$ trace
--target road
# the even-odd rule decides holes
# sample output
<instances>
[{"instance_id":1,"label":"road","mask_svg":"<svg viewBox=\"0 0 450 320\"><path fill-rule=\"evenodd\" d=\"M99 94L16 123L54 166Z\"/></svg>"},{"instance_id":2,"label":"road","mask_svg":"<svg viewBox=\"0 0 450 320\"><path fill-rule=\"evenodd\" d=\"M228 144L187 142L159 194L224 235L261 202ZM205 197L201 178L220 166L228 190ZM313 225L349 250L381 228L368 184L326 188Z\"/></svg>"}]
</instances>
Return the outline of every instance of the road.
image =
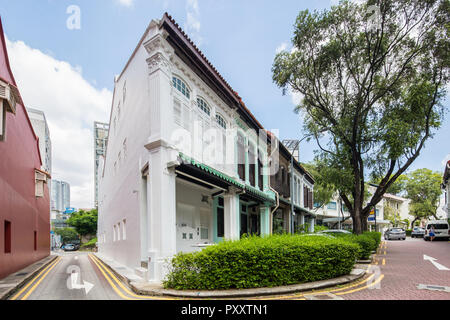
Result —
<instances>
[{"instance_id":1,"label":"road","mask_svg":"<svg viewBox=\"0 0 450 320\"><path fill-rule=\"evenodd\" d=\"M383 241L376 255L373 264L364 266L370 270L362 279L342 286L314 291L275 296L268 296L256 297L248 300L450 300L450 242L444 241L426 242L422 239L408 239L404 241L399 240ZM12 300L161 300L168 300L174 298L144 296L136 295L121 281L99 260L92 254L80 252L63 253L51 264L11 297ZM418 285L432 285L427 289L419 289Z\"/></svg>"},{"instance_id":2,"label":"road","mask_svg":"<svg viewBox=\"0 0 450 320\"><path fill-rule=\"evenodd\" d=\"M100 260L96 259L94 255L84 252L68 252L61 254L54 262L44 269L35 277L13 295L11 296L10 300L154 300L159 297L137 296L105 266Z\"/></svg>"}]
</instances>

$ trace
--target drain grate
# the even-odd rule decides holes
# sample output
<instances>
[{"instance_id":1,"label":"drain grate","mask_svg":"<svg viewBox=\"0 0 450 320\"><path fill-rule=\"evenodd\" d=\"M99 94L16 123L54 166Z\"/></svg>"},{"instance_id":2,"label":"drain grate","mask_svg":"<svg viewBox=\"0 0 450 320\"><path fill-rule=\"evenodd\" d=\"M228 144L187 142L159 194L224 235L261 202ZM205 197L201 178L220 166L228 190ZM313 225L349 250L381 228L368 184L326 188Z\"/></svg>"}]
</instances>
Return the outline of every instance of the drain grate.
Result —
<instances>
[{"instance_id":1,"label":"drain grate","mask_svg":"<svg viewBox=\"0 0 450 320\"><path fill-rule=\"evenodd\" d=\"M450 292L450 287L444 286L434 285L430 285L420 284L416 286L418 287L417 288L421 290L439 291L446 292Z\"/></svg>"},{"instance_id":2,"label":"drain grate","mask_svg":"<svg viewBox=\"0 0 450 320\"><path fill-rule=\"evenodd\" d=\"M27 273L19 273L15 274L15 276L23 276L29 274Z\"/></svg>"}]
</instances>

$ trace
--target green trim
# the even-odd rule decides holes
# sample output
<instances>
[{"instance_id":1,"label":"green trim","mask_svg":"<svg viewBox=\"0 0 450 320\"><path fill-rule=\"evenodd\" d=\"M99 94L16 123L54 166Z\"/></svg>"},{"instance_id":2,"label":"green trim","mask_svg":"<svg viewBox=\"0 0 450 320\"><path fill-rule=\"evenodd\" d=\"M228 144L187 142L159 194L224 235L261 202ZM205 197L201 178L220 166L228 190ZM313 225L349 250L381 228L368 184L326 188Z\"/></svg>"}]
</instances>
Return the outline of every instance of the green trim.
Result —
<instances>
[{"instance_id":1,"label":"green trim","mask_svg":"<svg viewBox=\"0 0 450 320\"><path fill-rule=\"evenodd\" d=\"M236 118L235 117L235 122L242 130L247 131L248 129L247 125L246 127L245 125L240 119Z\"/></svg>"},{"instance_id":2,"label":"green trim","mask_svg":"<svg viewBox=\"0 0 450 320\"><path fill-rule=\"evenodd\" d=\"M184 161L196 166L204 171L214 175L227 182L234 185L247 192L255 195L274 204L275 200L275 195L272 191L268 192L264 192L250 185L246 185L227 175L200 162L199 162L194 159L187 156L182 153L179 153L180 158Z\"/></svg>"}]
</instances>

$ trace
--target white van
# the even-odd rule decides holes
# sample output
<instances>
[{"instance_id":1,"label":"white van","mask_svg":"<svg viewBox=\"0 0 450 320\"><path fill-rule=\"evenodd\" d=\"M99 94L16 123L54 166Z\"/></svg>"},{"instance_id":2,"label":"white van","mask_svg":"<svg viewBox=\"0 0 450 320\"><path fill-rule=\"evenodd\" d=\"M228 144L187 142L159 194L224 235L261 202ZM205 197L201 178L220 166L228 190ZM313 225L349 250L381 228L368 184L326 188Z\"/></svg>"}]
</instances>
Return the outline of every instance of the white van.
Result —
<instances>
[{"instance_id":1,"label":"white van","mask_svg":"<svg viewBox=\"0 0 450 320\"><path fill-rule=\"evenodd\" d=\"M429 233L432 226L434 227L435 233L435 239L439 239L437 238L449 240L450 238L450 233L449 224L447 220L435 220L433 221L428 221L425 228L424 240L426 241L430 240L430 238Z\"/></svg>"}]
</instances>

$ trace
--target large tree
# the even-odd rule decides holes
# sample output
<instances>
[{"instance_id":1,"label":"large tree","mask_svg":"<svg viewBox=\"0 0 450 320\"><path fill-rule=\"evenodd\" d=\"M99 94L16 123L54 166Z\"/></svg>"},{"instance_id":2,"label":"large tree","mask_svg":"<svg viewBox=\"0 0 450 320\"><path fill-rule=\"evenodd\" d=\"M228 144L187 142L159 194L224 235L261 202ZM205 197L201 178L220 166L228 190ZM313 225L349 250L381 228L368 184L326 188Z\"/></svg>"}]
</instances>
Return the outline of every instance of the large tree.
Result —
<instances>
[{"instance_id":1,"label":"large tree","mask_svg":"<svg viewBox=\"0 0 450 320\"><path fill-rule=\"evenodd\" d=\"M411 200L409 211L414 218L411 224L411 228L413 227L415 222L423 218L428 219L426 218L433 217L438 220L437 211L439 205L440 197L442 194L441 186L442 180L442 175L438 172L434 172L429 169L417 169L409 174L405 185L406 197Z\"/></svg>"},{"instance_id":2,"label":"large tree","mask_svg":"<svg viewBox=\"0 0 450 320\"><path fill-rule=\"evenodd\" d=\"M70 218L67 220L68 224L75 228L76 232L82 236L94 235L97 233L98 209L94 209L90 211L79 210L79 212L72 214Z\"/></svg>"},{"instance_id":3,"label":"large tree","mask_svg":"<svg viewBox=\"0 0 450 320\"><path fill-rule=\"evenodd\" d=\"M319 147L317 159L334 170L331 183L335 185L352 216L354 231L360 233L367 229L367 220L370 210L381 200L383 195L399 176L404 173L422 151L425 143L441 125L444 108L441 103L449 77L449 0L373 0L363 4L344 1L328 10L321 12L301 11L297 17L293 40L293 51L279 53L276 57L272 68L274 81L283 91L290 90L301 95L302 99L296 110L304 115L304 130L316 140ZM366 182L372 177L378 177L380 182L370 199L365 202Z\"/></svg>"}]
</instances>

